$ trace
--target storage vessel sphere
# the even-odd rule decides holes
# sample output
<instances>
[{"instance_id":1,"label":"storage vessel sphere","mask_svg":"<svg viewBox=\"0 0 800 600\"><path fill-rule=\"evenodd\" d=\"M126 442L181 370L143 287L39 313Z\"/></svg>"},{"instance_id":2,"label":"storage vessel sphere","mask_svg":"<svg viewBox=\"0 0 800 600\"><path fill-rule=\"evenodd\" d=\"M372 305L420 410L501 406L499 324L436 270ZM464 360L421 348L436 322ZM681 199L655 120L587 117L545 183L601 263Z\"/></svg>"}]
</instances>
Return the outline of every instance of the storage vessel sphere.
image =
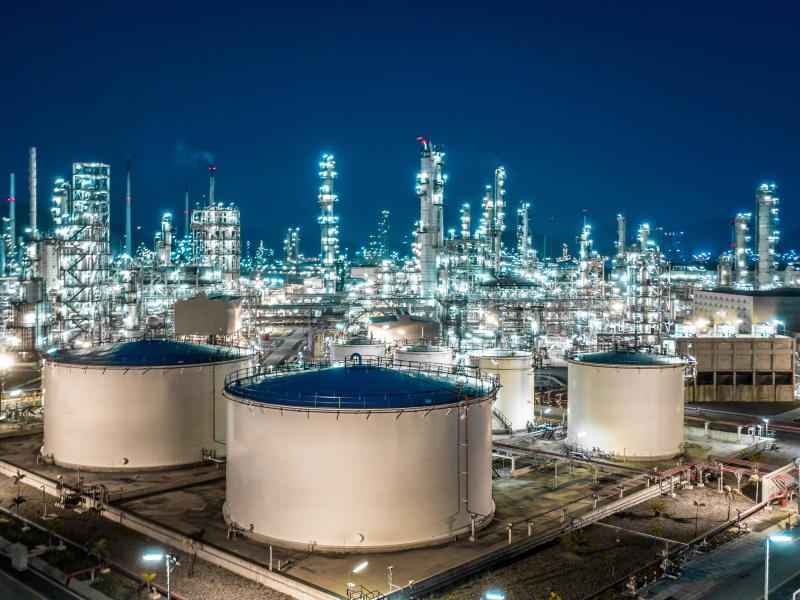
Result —
<instances>
[{"instance_id":1,"label":"storage vessel sphere","mask_svg":"<svg viewBox=\"0 0 800 600\"><path fill-rule=\"evenodd\" d=\"M161 468L201 462L203 449L220 451L225 434L225 404L221 391L227 374L250 365L250 355L242 349L157 340L123 342L84 349L58 351L47 356L44 365L45 412L43 454L61 465L96 469L144 469Z\"/></svg>"},{"instance_id":2,"label":"storage vessel sphere","mask_svg":"<svg viewBox=\"0 0 800 600\"><path fill-rule=\"evenodd\" d=\"M684 406L683 387L685 363L680 357L628 352L598 352L581 354L568 359L568 428L567 443L614 453L617 458L653 460L671 457L679 453L683 437Z\"/></svg>"},{"instance_id":3,"label":"storage vessel sphere","mask_svg":"<svg viewBox=\"0 0 800 600\"><path fill-rule=\"evenodd\" d=\"M493 513L491 455L491 406L496 390L494 381L475 378L444 376L370 365L323 367L309 366L303 371L266 374L260 372L230 381L224 389L228 402L227 498L223 513L228 522L271 544L321 551L393 550L444 542L461 533L488 523Z\"/></svg>"}]
</instances>

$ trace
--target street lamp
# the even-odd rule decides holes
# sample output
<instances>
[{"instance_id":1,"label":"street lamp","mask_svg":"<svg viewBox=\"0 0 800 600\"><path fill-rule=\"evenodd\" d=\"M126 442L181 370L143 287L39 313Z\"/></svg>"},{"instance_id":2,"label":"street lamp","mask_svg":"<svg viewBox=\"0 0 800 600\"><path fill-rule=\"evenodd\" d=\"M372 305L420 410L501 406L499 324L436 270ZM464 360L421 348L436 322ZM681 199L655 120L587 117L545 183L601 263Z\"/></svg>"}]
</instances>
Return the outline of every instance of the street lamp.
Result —
<instances>
[{"instance_id":1,"label":"street lamp","mask_svg":"<svg viewBox=\"0 0 800 600\"><path fill-rule=\"evenodd\" d=\"M163 560L165 561L166 575L166 582L167 600L171 600L170 583L170 574L175 567L180 565L180 560L178 556L173 554L158 552L150 552L152 553L147 553L142 556L142 560L149 562L157 562Z\"/></svg>"},{"instance_id":2,"label":"street lamp","mask_svg":"<svg viewBox=\"0 0 800 600\"><path fill-rule=\"evenodd\" d=\"M769 437L769 429L768 431L769 418L763 418L762 420L765 424L765 437Z\"/></svg>"},{"instance_id":3,"label":"street lamp","mask_svg":"<svg viewBox=\"0 0 800 600\"><path fill-rule=\"evenodd\" d=\"M792 537L786 534L776 534L778 535L769 536L766 541L765 548L765 563L764 586L764 600L768 600L769 592L769 566L770 542L788 542L793 541Z\"/></svg>"},{"instance_id":4,"label":"street lamp","mask_svg":"<svg viewBox=\"0 0 800 600\"><path fill-rule=\"evenodd\" d=\"M347 589L348 587L348 598L350 595L350 589L355 587L357 585L351 581L352 575L361 573L369 565L368 561L363 561L351 569L348 576Z\"/></svg>"}]
</instances>

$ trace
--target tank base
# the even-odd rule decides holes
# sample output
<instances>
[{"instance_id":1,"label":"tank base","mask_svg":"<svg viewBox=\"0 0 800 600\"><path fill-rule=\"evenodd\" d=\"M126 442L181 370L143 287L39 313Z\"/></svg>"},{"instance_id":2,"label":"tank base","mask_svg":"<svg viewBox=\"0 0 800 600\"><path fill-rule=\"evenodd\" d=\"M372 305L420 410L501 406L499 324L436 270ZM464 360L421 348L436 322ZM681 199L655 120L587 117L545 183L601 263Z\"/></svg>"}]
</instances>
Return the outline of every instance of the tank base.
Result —
<instances>
[{"instance_id":1,"label":"tank base","mask_svg":"<svg viewBox=\"0 0 800 600\"><path fill-rule=\"evenodd\" d=\"M139 472L154 472L194 468L206 464L201 461L168 465L143 467L134 465L106 466L99 466L69 463L53 458L53 465L66 469L100 473Z\"/></svg>"},{"instance_id":2,"label":"tank base","mask_svg":"<svg viewBox=\"0 0 800 600\"><path fill-rule=\"evenodd\" d=\"M275 538L253 531L248 531L237 523L239 533L261 544L277 546L293 550L312 551L331 554L350 554L384 552L396 552L413 549L446 545L456 540L456 537L471 533L471 525L466 526L445 535L432 539L393 545L357 546L336 546L305 543ZM490 514L476 518L475 525L475 532L480 531L490 524L495 513L496 507L493 499ZM228 512L228 502L226 501L223 507L223 516L226 523L230 526L232 522Z\"/></svg>"}]
</instances>

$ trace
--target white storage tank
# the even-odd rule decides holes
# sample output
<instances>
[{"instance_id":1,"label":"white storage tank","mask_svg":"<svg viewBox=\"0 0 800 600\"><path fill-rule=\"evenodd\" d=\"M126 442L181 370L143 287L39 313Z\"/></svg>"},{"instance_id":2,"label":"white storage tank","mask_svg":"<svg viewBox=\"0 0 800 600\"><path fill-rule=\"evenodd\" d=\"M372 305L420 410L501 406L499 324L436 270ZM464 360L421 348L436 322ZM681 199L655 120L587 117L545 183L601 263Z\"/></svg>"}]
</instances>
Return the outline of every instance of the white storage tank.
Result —
<instances>
[{"instance_id":1,"label":"white storage tank","mask_svg":"<svg viewBox=\"0 0 800 600\"><path fill-rule=\"evenodd\" d=\"M629 352L597 352L576 355L568 360L568 428L567 443L614 453L617 458L652 460L671 457L679 453L683 438L684 409L683 382L685 362L679 357Z\"/></svg>"},{"instance_id":2,"label":"white storage tank","mask_svg":"<svg viewBox=\"0 0 800 600\"><path fill-rule=\"evenodd\" d=\"M494 381L364 365L317 368L312 365L301 371L265 374L260 372L229 383L224 390L228 403L227 489L224 518L263 541L288 547L329 551L384 551L441 543L470 530L473 519L477 528L489 523L493 514L491 455L491 407L496 390Z\"/></svg>"},{"instance_id":3,"label":"white storage tank","mask_svg":"<svg viewBox=\"0 0 800 600\"><path fill-rule=\"evenodd\" d=\"M415 363L433 365L440 365L445 367L449 367L453 365L453 351L447 347L428 345L405 345L397 348L394 352L394 362L399 366L405 366L411 363Z\"/></svg>"},{"instance_id":4,"label":"white storage tank","mask_svg":"<svg viewBox=\"0 0 800 600\"><path fill-rule=\"evenodd\" d=\"M364 359L373 358L384 359L386 348L385 343L367 338L351 338L340 341L334 344L331 351L331 359L335 362L340 362L350 358L354 353L359 355Z\"/></svg>"},{"instance_id":5,"label":"white storage tank","mask_svg":"<svg viewBox=\"0 0 800 600\"><path fill-rule=\"evenodd\" d=\"M161 468L201 462L203 449L216 450L218 455L223 454L225 446L214 441L224 442L226 412L222 389L226 375L250 365L251 358L244 350L160 340L125 342L77 350L58 351L46 357L44 367L45 410L43 455L52 457L57 464L98 470Z\"/></svg>"},{"instance_id":6,"label":"white storage tank","mask_svg":"<svg viewBox=\"0 0 800 600\"><path fill-rule=\"evenodd\" d=\"M502 415L502 425L510 424L511 429L515 431L525 429L528 423L533 421L533 415L535 383L532 352L501 349L488 349L473 353L470 357L471 363L481 371L497 377L500 385L495 406L496 411Z\"/></svg>"}]
</instances>

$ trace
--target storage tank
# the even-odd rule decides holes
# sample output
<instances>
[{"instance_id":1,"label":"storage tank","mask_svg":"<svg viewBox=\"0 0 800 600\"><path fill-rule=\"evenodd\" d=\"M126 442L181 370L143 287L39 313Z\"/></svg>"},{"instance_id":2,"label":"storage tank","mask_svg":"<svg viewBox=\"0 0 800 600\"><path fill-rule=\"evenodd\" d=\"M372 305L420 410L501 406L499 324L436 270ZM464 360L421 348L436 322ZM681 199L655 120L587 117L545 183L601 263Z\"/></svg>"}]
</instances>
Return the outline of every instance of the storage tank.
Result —
<instances>
[{"instance_id":1,"label":"storage tank","mask_svg":"<svg viewBox=\"0 0 800 600\"><path fill-rule=\"evenodd\" d=\"M460 534L488 524L493 514L491 455L491 407L497 387L493 380L436 375L416 371L355 364L323 368L310 365L301 371L266 374L260 371L227 384L228 424L227 488L224 518L260 540L287 547L328 551L386 551L445 542Z\"/></svg>"},{"instance_id":2,"label":"storage tank","mask_svg":"<svg viewBox=\"0 0 800 600\"><path fill-rule=\"evenodd\" d=\"M453 366L453 354L452 350L446 347L429 345L405 345L397 348L394 352L394 362L399 366L407 365L410 363L437 365L448 367Z\"/></svg>"},{"instance_id":3,"label":"storage tank","mask_svg":"<svg viewBox=\"0 0 800 600\"><path fill-rule=\"evenodd\" d=\"M577 355L568 359L568 428L567 443L614 453L619 458L651 460L671 457L679 453L683 437L684 408L683 397L684 361L679 357L628 352L597 352Z\"/></svg>"},{"instance_id":4,"label":"storage tank","mask_svg":"<svg viewBox=\"0 0 800 600\"><path fill-rule=\"evenodd\" d=\"M101 470L161 468L201 462L203 448L223 454L224 445L215 443L215 439L225 442L225 403L222 392L225 376L236 370L249 366L251 358L244 350L166 341L131 341L85 349L58 351L46 357L44 367L45 410L43 455L52 457L57 464Z\"/></svg>"},{"instance_id":5,"label":"storage tank","mask_svg":"<svg viewBox=\"0 0 800 600\"><path fill-rule=\"evenodd\" d=\"M488 349L473 353L470 357L472 365L489 374L496 376L500 385L495 405L495 409L503 426L509 426L513 431L525 429L528 422L533 422L534 388L535 383L532 353L528 352L502 349Z\"/></svg>"},{"instance_id":6,"label":"storage tank","mask_svg":"<svg viewBox=\"0 0 800 600\"><path fill-rule=\"evenodd\" d=\"M331 357L333 361L338 362L348 359L354 354L358 354L363 358L375 358L384 359L386 347L384 343L367 338L352 338L336 342L332 348Z\"/></svg>"}]
</instances>

